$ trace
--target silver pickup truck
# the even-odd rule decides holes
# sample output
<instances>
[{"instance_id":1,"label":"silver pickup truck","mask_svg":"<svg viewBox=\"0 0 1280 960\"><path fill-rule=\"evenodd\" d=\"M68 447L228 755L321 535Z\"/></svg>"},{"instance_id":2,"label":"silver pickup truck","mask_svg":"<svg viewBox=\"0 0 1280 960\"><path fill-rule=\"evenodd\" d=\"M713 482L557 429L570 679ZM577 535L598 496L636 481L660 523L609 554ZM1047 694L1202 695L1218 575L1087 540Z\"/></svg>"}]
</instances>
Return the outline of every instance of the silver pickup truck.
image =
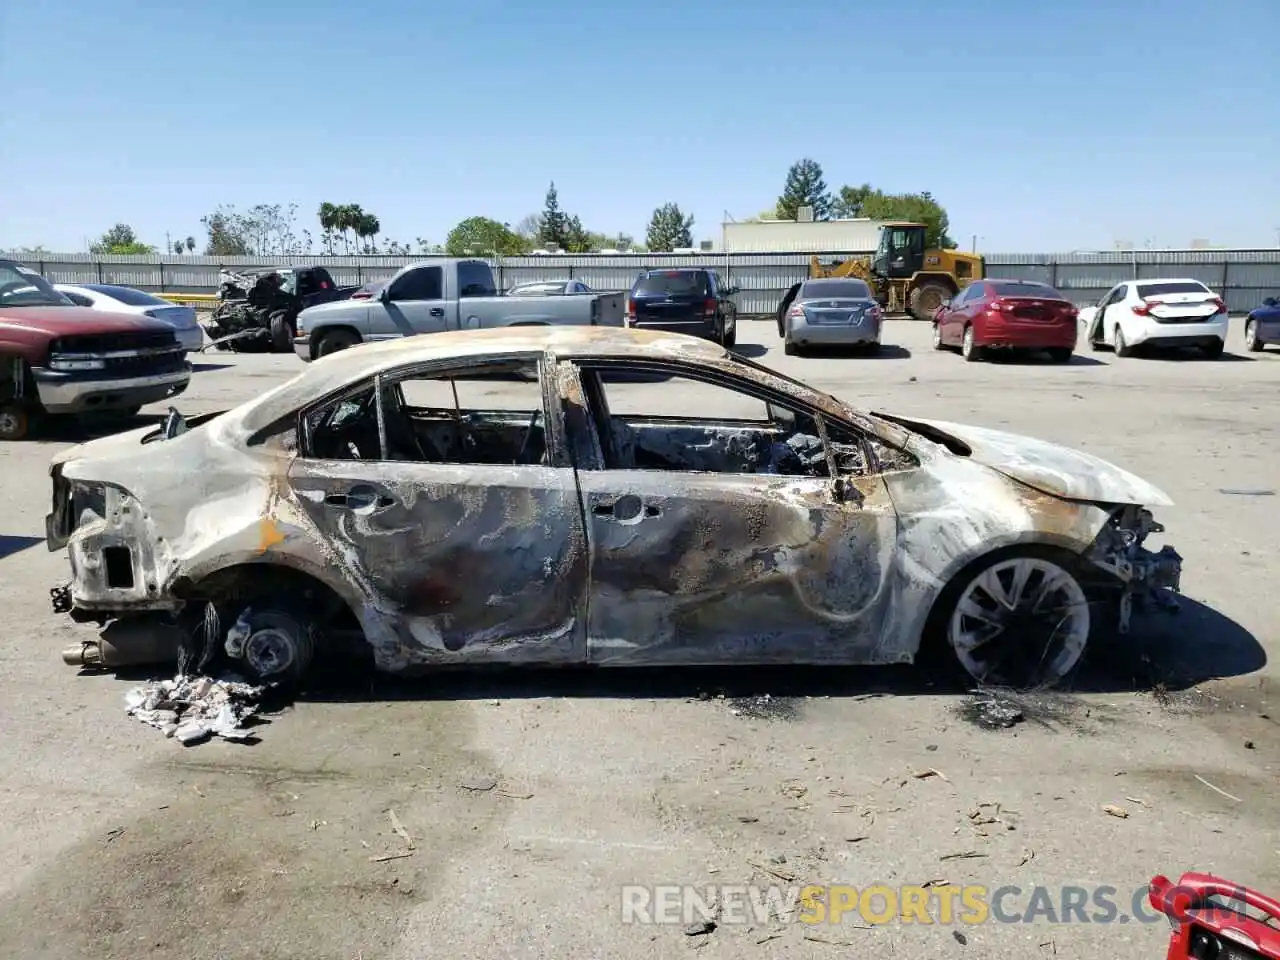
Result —
<instances>
[{"instance_id":1,"label":"silver pickup truck","mask_svg":"<svg viewBox=\"0 0 1280 960\"><path fill-rule=\"evenodd\" d=\"M384 283L364 287L349 299L309 307L298 315L294 352L306 362L357 344L445 331L524 325L586 325L623 327L625 293L596 293L559 296L505 296L498 293L491 268L484 260L440 258L406 266Z\"/></svg>"}]
</instances>

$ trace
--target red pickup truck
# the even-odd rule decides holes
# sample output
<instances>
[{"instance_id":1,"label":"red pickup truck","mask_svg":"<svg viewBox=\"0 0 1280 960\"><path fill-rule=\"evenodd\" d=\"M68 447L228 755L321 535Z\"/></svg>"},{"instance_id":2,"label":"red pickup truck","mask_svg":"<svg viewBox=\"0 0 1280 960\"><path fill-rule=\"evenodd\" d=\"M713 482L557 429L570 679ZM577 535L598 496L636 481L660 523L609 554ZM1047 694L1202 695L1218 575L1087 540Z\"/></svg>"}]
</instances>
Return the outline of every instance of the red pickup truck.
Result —
<instances>
[{"instance_id":1,"label":"red pickup truck","mask_svg":"<svg viewBox=\"0 0 1280 960\"><path fill-rule=\"evenodd\" d=\"M148 318L76 306L35 271L15 261L0 259L0 440L21 440L29 434L33 421L43 415L109 414L124 417L132 416L145 404L161 401L185 391L192 371L171 326Z\"/></svg>"}]
</instances>

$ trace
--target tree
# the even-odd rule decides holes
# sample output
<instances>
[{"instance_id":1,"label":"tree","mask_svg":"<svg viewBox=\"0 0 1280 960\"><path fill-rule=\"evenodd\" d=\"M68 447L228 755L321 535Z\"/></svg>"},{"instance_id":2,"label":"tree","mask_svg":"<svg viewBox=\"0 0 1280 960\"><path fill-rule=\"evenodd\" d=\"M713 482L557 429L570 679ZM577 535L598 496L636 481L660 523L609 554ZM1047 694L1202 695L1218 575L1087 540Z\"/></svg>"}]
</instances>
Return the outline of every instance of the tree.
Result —
<instances>
[{"instance_id":1,"label":"tree","mask_svg":"<svg viewBox=\"0 0 1280 960\"><path fill-rule=\"evenodd\" d=\"M830 219L832 203L820 164L809 158L803 158L792 165L788 172L782 195L778 199L776 211L778 219L795 220L800 206L812 206L814 219L819 221Z\"/></svg>"},{"instance_id":2,"label":"tree","mask_svg":"<svg viewBox=\"0 0 1280 960\"><path fill-rule=\"evenodd\" d=\"M539 245L568 251L570 242L569 227L569 219L559 206L558 197L554 182L552 180L546 195L537 238Z\"/></svg>"},{"instance_id":3,"label":"tree","mask_svg":"<svg viewBox=\"0 0 1280 960\"><path fill-rule=\"evenodd\" d=\"M354 229L364 243L360 252L367 254L376 254L377 250L375 238L380 232L380 221L375 215L361 211Z\"/></svg>"},{"instance_id":4,"label":"tree","mask_svg":"<svg viewBox=\"0 0 1280 960\"><path fill-rule=\"evenodd\" d=\"M532 213L524 217L516 224L514 231L532 243L536 243L541 232L543 224L543 215L539 213Z\"/></svg>"},{"instance_id":5,"label":"tree","mask_svg":"<svg viewBox=\"0 0 1280 960\"><path fill-rule=\"evenodd\" d=\"M185 245L183 241L179 240L172 243L173 252L178 255L182 255L185 250Z\"/></svg>"},{"instance_id":6,"label":"tree","mask_svg":"<svg viewBox=\"0 0 1280 960\"><path fill-rule=\"evenodd\" d=\"M651 252L668 252L676 248L688 248L693 246L691 231L695 217L684 215L676 203L670 201L654 210L647 229L646 244Z\"/></svg>"},{"instance_id":7,"label":"tree","mask_svg":"<svg viewBox=\"0 0 1280 960\"><path fill-rule=\"evenodd\" d=\"M445 251L448 255L457 257L479 255L517 256L529 252L529 241L515 232L506 224L481 216L474 216L463 220L452 229L446 238Z\"/></svg>"},{"instance_id":8,"label":"tree","mask_svg":"<svg viewBox=\"0 0 1280 960\"><path fill-rule=\"evenodd\" d=\"M299 236L295 231L297 205L259 204L242 213L231 205L221 205L212 213L201 218L208 235L205 253L212 256L296 256L310 251L311 235L305 228Z\"/></svg>"},{"instance_id":9,"label":"tree","mask_svg":"<svg viewBox=\"0 0 1280 960\"><path fill-rule=\"evenodd\" d=\"M587 253L593 249L592 233L584 228L578 216L574 215L567 218L566 225L566 240L562 248L568 253Z\"/></svg>"},{"instance_id":10,"label":"tree","mask_svg":"<svg viewBox=\"0 0 1280 960\"><path fill-rule=\"evenodd\" d=\"M956 243L949 235L949 220L945 210L928 191L917 194L886 194L874 189L862 200L861 215L877 220L904 220L926 224L926 245L946 249L956 248Z\"/></svg>"},{"instance_id":11,"label":"tree","mask_svg":"<svg viewBox=\"0 0 1280 960\"><path fill-rule=\"evenodd\" d=\"M833 206L835 216L843 218L860 218L866 216L864 212L864 205L870 196L877 193L868 183L858 187L846 185L841 187L835 200Z\"/></svg>"},{"instance_id":12,"label":"tree","mask_svg":"<svg viewBox=\"0 0 1280 960\"><path fill-rule=\"evenodd\" d=\"M333 254L334 235L338 228L337 216L338 206L328 201L320 203L317 215L320 223L324 247L326 254Z\"/></svg>"},{"instance_id":13,"label":"tree","mask_svg":"<svg viewBox=\"0 0 1280 960\"><path fill-rule=\"evenodd\" d=\"M445 252L442 245L433 243L422 237L418 237L415 241L417 247L416 254L420 256L428 256L441 255Z\"/></svg>"},{"instance_id":14,"label":"tree","mask_svg":"<svg viewBox=\"0 0 1280 960\"><path fill-rule=\"evenodd\" d=\"M124 223L117 223L103 234L97 241L90 245L90 253L102 255L124 255L153 254L157 251L154 246L142 243L138 239L132 227Z\"/></svg>"},{"instance_id":15,"label":"tree","mask_svg":"<svg viewBox=\"0 0 1280 960\"><path fill-rule=\"evenodd\" d=\"M184 245L187 253L193 253L197 245L194 236L189 235L185 239Z\"/></svg>"}]
</instances>

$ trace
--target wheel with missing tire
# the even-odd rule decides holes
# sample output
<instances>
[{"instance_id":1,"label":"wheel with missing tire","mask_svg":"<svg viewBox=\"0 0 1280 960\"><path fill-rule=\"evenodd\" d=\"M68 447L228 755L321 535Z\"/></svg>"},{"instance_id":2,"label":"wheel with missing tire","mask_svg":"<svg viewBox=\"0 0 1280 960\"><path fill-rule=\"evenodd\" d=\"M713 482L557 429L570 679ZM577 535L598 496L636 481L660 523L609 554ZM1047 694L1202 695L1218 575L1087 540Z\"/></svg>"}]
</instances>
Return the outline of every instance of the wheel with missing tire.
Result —
<instances>
[{"instance_id":1,"label":"wheel with missing tire","mask_svg":"<svg viewBox=\"0 0 1280 960\"><path fill-rule=\"evenodd\" d=\"M31 424L31 415L28 409L17 403L0 404L0 441L16 441L24 439L29 435Z\"/></svg>"}]
</instances>

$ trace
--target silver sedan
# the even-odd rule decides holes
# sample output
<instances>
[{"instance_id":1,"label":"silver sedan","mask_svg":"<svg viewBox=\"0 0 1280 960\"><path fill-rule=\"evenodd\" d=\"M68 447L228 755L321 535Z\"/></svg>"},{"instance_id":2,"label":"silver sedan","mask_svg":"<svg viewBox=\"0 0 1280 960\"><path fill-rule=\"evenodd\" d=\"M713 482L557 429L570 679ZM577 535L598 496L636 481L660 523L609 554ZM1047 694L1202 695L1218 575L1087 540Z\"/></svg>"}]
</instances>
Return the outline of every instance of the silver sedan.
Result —
<instances>
[{"instance_id":1,"label":"silver sedan","mask_svg":"<svg viewBox=\"0 0 1280 960\"><path fill-rule=\"evenodd\" d=\"M204 334L197 322L195 309L189 306L176 304L131 287L111 284L55 284L55 288L79 306L148 316L166 323L174 328L176 338L188 352L198 352L204 345Z\"/></svg>"},{"instance_id":2,"label":"silver sedan","mask_svg":"<svg viewBox=\"0 0 1280 960\"><path fill-rule=\"evenodd\" d=\"M792 286L783 299L777 313L778 332L784 341L784 353L796 356L806 346L859 346L874 350L880 347L883 318L883 311L866 282L851 278L810 279Z\"/></svg>"}]
</instances>

